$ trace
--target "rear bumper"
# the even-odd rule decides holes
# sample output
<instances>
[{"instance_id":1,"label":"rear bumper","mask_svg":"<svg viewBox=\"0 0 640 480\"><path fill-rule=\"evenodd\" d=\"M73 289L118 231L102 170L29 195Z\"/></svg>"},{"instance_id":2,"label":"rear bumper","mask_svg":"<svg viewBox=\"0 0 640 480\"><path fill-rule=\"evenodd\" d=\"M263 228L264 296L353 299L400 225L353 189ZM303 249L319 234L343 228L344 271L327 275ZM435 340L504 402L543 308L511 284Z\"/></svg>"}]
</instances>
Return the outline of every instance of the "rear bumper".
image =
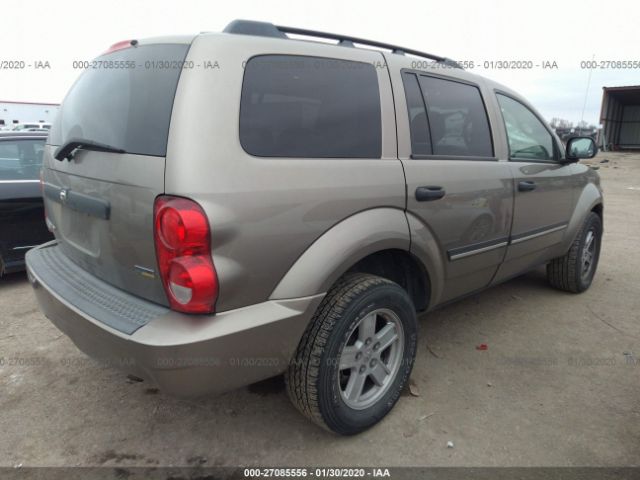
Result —
<instances>
[{"instance_id":1,"label":"rear bumper","mask_svg":"<svg viewBox=\"0 0 640 480\"><path fill-rule=\"evenodd\" d=\"M27 253L27 271L37 299L44 314L84 352L97 360L153 382L167 393L182 397L191 397L231 390L284 372L310 319L322 298L322 294L304 298L270 301L206 317L194 317L159 308L157 317L148 320L131 334L124 333L104 322L104 311L99 315L89 313L76 306L77 292L72 292L62 278L57 283L49 270L45 271L39 259L39 250L58 247L53 241ZM135 299L140 304L133 307L148 313L150 306L158 307L142 299ZM105 305L110 312L119 312L111 305ZM101 281L93 277L92 287ZM60 289L59 285L66 285L66 290Z\"/></svg>"}]
</instances>

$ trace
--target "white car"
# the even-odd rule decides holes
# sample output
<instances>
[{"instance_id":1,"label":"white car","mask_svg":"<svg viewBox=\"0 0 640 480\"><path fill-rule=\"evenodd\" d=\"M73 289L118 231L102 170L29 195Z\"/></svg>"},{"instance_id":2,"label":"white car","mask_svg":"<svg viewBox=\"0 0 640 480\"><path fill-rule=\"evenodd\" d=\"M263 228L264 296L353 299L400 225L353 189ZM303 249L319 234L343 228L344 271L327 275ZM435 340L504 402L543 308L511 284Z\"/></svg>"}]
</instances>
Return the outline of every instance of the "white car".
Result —
<instances>
[{"instance_id":1,"label":"white car","mask_svg":"<svg viewBox=\"0 0 640 480\"><path fill-rule=\"evenodd\" d=\"M31 122L27 123L20 123L15 125L12 129L14 131L28 131L34 129L44 129L49 130L51 126L51 123L35 122Z\"/></svg>"}]
</instances>

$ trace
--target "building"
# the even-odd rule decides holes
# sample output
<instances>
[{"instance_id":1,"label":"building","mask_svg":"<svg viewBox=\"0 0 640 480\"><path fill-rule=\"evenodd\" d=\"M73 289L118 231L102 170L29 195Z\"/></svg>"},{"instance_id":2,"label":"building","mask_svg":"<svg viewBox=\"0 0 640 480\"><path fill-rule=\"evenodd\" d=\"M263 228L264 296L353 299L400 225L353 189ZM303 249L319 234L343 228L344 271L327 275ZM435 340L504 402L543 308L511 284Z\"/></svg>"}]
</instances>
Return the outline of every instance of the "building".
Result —
<instances>
[{"instance_id":1,"label":"building","mask_svg":"<svg viewBox=\"0 0 640 480\"><path fill-rule=\"evenodd\" d=\"M17 102L9 101L0 101L0 128L4 127L8 127L14 124L23 123L51 123L54 119L58 111L59 104L47 103Z\"/></svg>"},{"instance_id":2,"label":"building","mask_svg":"<svg viewBox=\"0 0 640 480\"><path fill-rule=\"evenodd\" d=\"M636 86L603 87L603 94L600 118L600 122L603 127L600 139L600 143L604 150L640 149L640 85Z\"/></svg>"}]
</instances>

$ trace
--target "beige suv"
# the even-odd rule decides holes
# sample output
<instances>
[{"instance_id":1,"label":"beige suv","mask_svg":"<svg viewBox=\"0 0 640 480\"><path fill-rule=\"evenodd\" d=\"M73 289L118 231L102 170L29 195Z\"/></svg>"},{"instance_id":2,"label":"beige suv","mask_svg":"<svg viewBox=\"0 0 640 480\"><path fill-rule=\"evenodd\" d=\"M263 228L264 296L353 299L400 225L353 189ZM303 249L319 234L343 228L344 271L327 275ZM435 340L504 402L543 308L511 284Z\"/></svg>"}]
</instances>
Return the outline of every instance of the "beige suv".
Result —
<instances>
[{"instance_id":1,"label":"beige suv","mask_svg":"<svg viewBox=\"0 0 640 480\"><path fill-rule=\"evenodd\" d=\"M573 138L566 149L532 106L510 89L467 72L449 59L378 42L251 21L234 21L224 32L119 42L90 64L68 93L52 128L44 156L43 185L47 222L56 240L27 253L28 273L43 313L85 353L155 383L172 395L194 396L221 392L284 373L292 401L311 421L341 434L355 434L378 422L392 409L409 377L416 352L418 329L416 315L546 264L551 285L577 293L589 288L598 260L602 230L602 196L597 174L577 161L597 153L591 138Z\"/></svg>"}]
</instances>

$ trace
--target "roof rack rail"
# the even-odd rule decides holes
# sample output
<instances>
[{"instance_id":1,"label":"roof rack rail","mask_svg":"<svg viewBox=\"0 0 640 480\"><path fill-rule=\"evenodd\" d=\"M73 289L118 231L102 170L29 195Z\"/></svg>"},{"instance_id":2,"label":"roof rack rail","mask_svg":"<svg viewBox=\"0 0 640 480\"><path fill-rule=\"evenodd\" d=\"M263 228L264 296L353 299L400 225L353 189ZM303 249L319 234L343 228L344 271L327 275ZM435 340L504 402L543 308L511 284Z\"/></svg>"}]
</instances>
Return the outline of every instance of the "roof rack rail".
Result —
<instances>
[{"instance_id":1,"label":"roof rack rail","mask_svg":"<svg viewBox=\"0 0 640 480\"><path fill-rule=\"evenodd\" d=\"M251 35L262 36L285 39L290 38L285 34L290 34L337 40L339 45L347 47L354 47L354 44L360 44L389 50L393 53L402 55L407 54L430 59L454 68L463 68L455 61L446 57L439 56L416 50L376 41L373 41L350 36L277 25L267 22L244 20L234 20L222 31L226 33Z\"/></svg>"}]
</instances>

